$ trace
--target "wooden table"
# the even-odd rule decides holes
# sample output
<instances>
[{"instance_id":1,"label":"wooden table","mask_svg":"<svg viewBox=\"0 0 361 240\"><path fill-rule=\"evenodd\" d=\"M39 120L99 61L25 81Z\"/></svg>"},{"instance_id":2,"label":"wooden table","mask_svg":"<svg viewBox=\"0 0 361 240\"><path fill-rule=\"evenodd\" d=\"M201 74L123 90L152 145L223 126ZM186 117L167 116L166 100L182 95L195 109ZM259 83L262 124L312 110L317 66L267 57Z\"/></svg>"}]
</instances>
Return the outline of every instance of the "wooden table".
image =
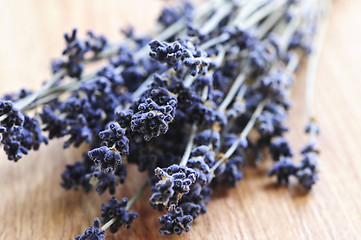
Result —
<instances>
[{"instance_id":1,"label":"wooden table","mask_svg":"<svg viewBox=\"0 0 361 240\"><path fill-rule=\"evenodd\" d=\"M140 213L131 230L122 229L115 235L108 234L107 239L326 239L361 239L361 155L359 151L361 147L361 46L360 18L361 1L349 0L337 0L335 4L317 72L317 77L315 102L318 121L323 131L319 139L322 152L320 162L321 168L320 181L308 195L302 195L291 189L275 186L275 180L265 176L270 165L269 159L258 168L245 168L244 177L237 188L217 189L208 208L208 213L198 218L192 226L191 231L181 236L161 237L158 232L157 218L161 215L149 207L148 201L150 190L133 208ZM36 1L16 0L10 1L0 1L0 73L1 93L18 90L21 86L36 90L49 75L49 60L59 55L64 45L62 34L77 26L81 35L90 29L114 39L119 39L119 28L129 22L134 23L140 31L150 29L163 2L138 0L128 1L63 0L59 1L40 0ZM98 216L101 204L108 201L110 197L107 193L99 197L95 192L85 194L80 191L66 191L59 185L61 173L65 164L80 159L81 151L72 149L63 151L61 140L56 140L16 163L7 161L4 152L0 153L0 220L0 239L71 239L92 224L92 219ZM304 102L304 76L300 73L292 97L294 102L288 124L292 128L288 136L295 150L299 148L307 141L302 131L306 120ZM133 185L119 186L118 197L132 196L145 177L132 167L127 182Z\"/></svg>"}]
</instances>

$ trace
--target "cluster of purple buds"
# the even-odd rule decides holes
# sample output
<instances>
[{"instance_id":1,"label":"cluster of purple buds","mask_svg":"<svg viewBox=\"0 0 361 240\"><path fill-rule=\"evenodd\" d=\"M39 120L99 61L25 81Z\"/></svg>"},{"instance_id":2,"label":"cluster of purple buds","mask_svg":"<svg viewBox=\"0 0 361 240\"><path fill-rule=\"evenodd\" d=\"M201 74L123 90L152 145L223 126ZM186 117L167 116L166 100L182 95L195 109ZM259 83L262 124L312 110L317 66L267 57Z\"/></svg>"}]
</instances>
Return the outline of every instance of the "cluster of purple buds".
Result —
<instances>
[{"instance_id":1,"label":"cluster of purple buds","mask_svg":"<svg viewBox=\"0 0 361 240\"><path fill-rule=\"evenodd\" d=\"M190 190L191 185L196 182L197 178L196 172L192 169L182 166L177 165L173 165L165 169L155 168L155 175L159 180L156 184L152 189L154 193L150 199L151 205L155 206L162 205L167 207L167 209L174 209L177 205L180 198L183 194L187 194Z\"/></svg>"},{"instance_id":2,"label":"cluster of purple buds","mask_svg":"<svg viewBox=\"0 0 361 240\"><path fill-rule=\"evenodd\" d=\"M161 88L150 90L149 96L139 103L138 107L138 111L133 114L131 118L130 127L132 131L137 132L144 134L144 139L149 142L151 139L167 132L169 128L169 124L174 120L177 104L177 100L167 89Z\"/></svg>"},{"instance_id":3,"label":"cluster of purple buds","mask_svg":"<svg viewBox=\"0 0 361 240\"><path fill-rule=\"evenodd\" d=\"M1 133L5 132L13 126L20 126L22 125L24 121L24 117L17 108L14 107L12 102L10 101L0 101L0 115L7 115L7 117L6 119L1 121Z\"/></svg>"},{"instance_id":4,"label":"cluster of purple buds","mask_svg":"<svg viewBox=\"0 0 361 240\"><path fill-rule=\"evenodd\" d=\"M83 234L76 237L75 236L75 240L105 240L105 230L101 230L100 227L100 220L97 218L95 218L93 224L93 226L86 229Z\"/></svg>"},{"instance_id":5,"label":"cluster of purple buds","mask_svg":"<svg viewBox=\"0 0 361 240\"><path fill-rule=\"evenodd\" d=\"M47 138L43 136L42 131L40 127L40 122L38 118L34 117L32 118L26 115L24 115L15 107L11 101L6 101L0 100L0 116L5 116L6 118L1 121L0 132L2 135L1 142L4 146L4 150L7 155L9 160L17 161L22 158L23 154L27 154L30 149L38 150L42 142L43 143L47 144L48 142Z\"/></svg>"},{"instance_id":6,"label":"cluster of purple buds","mask_svg":"<svg viewBox=\"0 0 361 240\"><path fill-rule=\"evenodd\" d=\"M309 142L301 151L302 156L301 161L299 165L297 165L288 158L282 157L284 159L275 163L275 164L268 174L271 176L276 175L278 183L284 185L288 184L290 175L297 178L299 183L305 189L309 191L318 179L318 160L319 150L317 146L314 142ZM319 131L318 127L314 121L312 121L306 126L305 132L311 135L318 135ZM283 148L286 154L290 154L288 146ZM284 153L283 156L287 156Z\"/></svg>"},{"instance_id":7,"label":"cluster of purple buds","mask_svg":"<svg viewBox=\"0 0 361 240\"><path fill-rule=\"evenodd\" d=\"M176 23L183 18L190 20L192 18L193 10L193 5L188 2L184 1L180 6L176 7L164 7L160 14L158 18L158 23L162 24L164 26L168 27L175 23Z\"/></svg>"},{"instance_id":8,"label":"cluster of purple buds","mask_svg":"<svg viewBox=\"0 0 361 240\"><path fill-rule=\"evenodd\" d=\"M168 235L175 233L179 235L182 234L183 231L188 232L190 229L190 225L193 221L193 217L190 215L185 214L182 208L183 207L177 207L176 209L159 218L159 223L163 225L159 230L161 234Z\"/></svg>"},{"instance_id":9,"label":"cluster of purple buds","mask_svg":"<svg viewBox=\"0 0 361 240\"><path fill-rule=\"evenodd\" d=\"M198 183L202 185L206 185L210 183L213 177L213 173L210 168L209 164L213 162L214 162L214 156L210 150L207 146L202 146L195 148L191 154L191 156L187 161L187 167L194 170L196 172L197 178ZM202 149L200 148L205 147Z\"/></svg>"},{"instance_id":10,"label":"cluster of purple buds","mask_svg":"<svg viewBox=\"0 0 361 240\"><path fill-rule=\"evenodd\" d=\"M100 195L102 194L108 189L110 194L115 194L116 190L116 186L117 184L115 174L111 173L107 173L103 171L100 171L99 167L97 166L92 166L91 168L91 172L85 175L86 178L88 182L94 186L96 192Z\"/></svg>"},{"instance_id":11,"label":"cluster of purple buds","mask_svg":"<svg viewBox=\"0 0 361 240\"><path fill-rule=\"evenodd\" d=\"M89 52L93 52L93 58L96 58L97 54L104 50L107 45L107 39L103 36L96 36L93 32L89 31L88 34L88 39L84 41L78 38L77 37L77 30L74 28L71 34L64 34L64 38L66 43L66 47L62 53L65 57L65 59L57 59L52 62L52 69L53 73L56 73L63 69L66 70L66 74L71 77L80 78L84 68L85 55Z\"/></svg>"},{"instance_id":12,"label":"cluster of purple buds","mask_svg":"<svg viewBox=\"0 0 361 240\"><path fill-rule=\"evenodd\" d=\"M104 146L99 148L89 151L89 157L94 161L95 165L99 165L101 169L102 170L106 173L108 173L114 171L117 167L118 166L122 164L121 157L121 156L117 151L113 151L107 147L105 146Z\"/></svg>"},{"instance_id":13,"label":"cluster of purple buds","mask_svg":"<svg viewBox=\"0 0 361 240\"><path fill-rule=\"evenodd\" d=\"M289 177L296 174L297 170L297 166L294 163L294 162L287 158L285 158L281 160L277 162L276 162L272 169L269 172L269 176L277 176L277 180L278 184L285 185L287 185L289 181Z\"/></svg>"},{"instance_id":14,"label":"cluster of purple buds","mask_svg":"<svg viewBox=\"0 0 361 240\"><path fill-rule=\"evenodd\" d=\"M132 223L138 216L138 214L134 212L127 212L126 207L128 203L128 199L124 198L119 201L114 197L113 198L109 200L109 204L107 205L103 204L102 207L100 215L102 223L104 224L113 219L115 219L114 223L110 226L110 232L114 233L118 231L118 230L123 224L126 228L130 228Z\"/></svg>"},{"instance_id":15,"label":"cluster of purple buds","mask_svg":"<svg viewBox=\"0 0 361 240\"><path fill-rule=\"evenodd\" d=\"M192 76L196 76L198 74L206 74L211 63L210 62L206 55L206 53L200 50L196 50L189 42L183 41L189 44L185 45L178 41L172 43L162 42L155 40L149 43L149 45L151 50L150 55L151 57L160 62L166 63L171 66L176 70L180 70L183 65L190 69L188 70Z\"/></svg>"},{"instance_id":16,"label":"cluster of purple buds","mask_svg":"<svg viewBox=\"0 0 361 240\"><path fill-rule=\"evenodd\" d=\"M120 125L116 122L111 122L113 123L109 124L109 129L107 130L102 131L99 133L99 137L102 141L102 142L106 147L115 148L116 152L117 152L121 155L125 155L128 154L129 150L129 140L125 135L125 130L119 126Z\"/></svg>"},{"instance_id":17,"label":"cluster of purple buds","mask_svg":"<svg viewBox=\"0 0 361 240\"><path fill-rule=\"evenodd\" d=\"M314 119L310 119L312 120L306 126L305 132L311 136L311 142L304 147L301 151L302 157L300 165L298 166L298 170L296 174L297 179L300 183L305 189L310 190L315 183L318 179L318 173L319 169L318 164L318 160L320 151L314 141L314 137L319 134L319 126L315 123Z\"/></svg>"},{"instance_id":18,"label":"cluster of purple buds","mask_svg":"<svg viewBox=\"0 0 361 240\"><path fill-rule=\"evenodd\" d=\"M66 165L66 170L62 173L61 177L62 179L61 186L68 190L71 189L77 189L80 184L83 188L86 193L87 192L91 190L91 185L87 179L86 178L87 169L86 168L82 162L78 161L74 164L70 164Z\"/></svg>"}]
</instances>

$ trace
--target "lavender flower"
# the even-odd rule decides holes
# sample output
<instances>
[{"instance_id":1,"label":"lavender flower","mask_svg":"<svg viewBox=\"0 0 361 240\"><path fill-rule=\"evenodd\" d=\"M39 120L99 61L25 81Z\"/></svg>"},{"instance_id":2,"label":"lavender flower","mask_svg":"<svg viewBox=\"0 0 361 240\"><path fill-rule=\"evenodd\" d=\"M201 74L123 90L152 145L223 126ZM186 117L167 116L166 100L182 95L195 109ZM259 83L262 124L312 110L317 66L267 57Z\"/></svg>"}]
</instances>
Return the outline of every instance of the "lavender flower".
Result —
<instances>
[{"instance_id":1,"label":"lavender flower","mask_svg":"<svg viewBox=\"0 0 361 240\"><path fill-rule=\"evenodd\" d=\"M128 202L127 198L123 198L120 202L114 196L113 198L109 200L109 204L107 205L103 204L102 207L100 215L103 224L107 223L109 221L114 218L116 218L115 222L110 226L110 232L113 233L117 232L123 224L126 228L130 228L132 223L138 216L138 214L134 212L127 212L126 207Z\"/></svg>"},{"instance_id":2,"label":"lavender flower","mask_svg":"<svg viewBox=\"0 0 361 240\"><path fill-rule=\"evenodd\" d=\"M105 240L105 235L104 237L105 231L106 230L101 230L100 227L100 222L98 218L95 218L94 221L93 226L86 229L84 233L84 234L78 236L73 240Z\"/></svg>"},{"instance_id":3,"label":"lavender flower","mask_svg":"<svg viewBox=\"0 0 361 240\"><path fill-rule=\"evenodd\" d=\"M164 225L159 230L161 234L165 235L169 235L175 233L179 234L178 235L182 234L183 231L188 232L190 229L190 225L193 220L193 216L184 214L183 210L180 206L173 211L159 218L158 222Z\"/></svg>"},{"instance_id":4,"label":"lavender flower","mask_svg":"<svg viewBox=\"0 0 361 240\"><path fill-rule=\"evenodd\" d=\"M289 159L288 158L284 158L284 159L277 162L275 164L268 174L269 176L273 176L276 175L278 184L283 185L287 185L289 181L289 177L296 174L296 173L298 169L296 165Z\"/></svg>"},{"instance_id":5,"label":"lavender flower","mask_svg":"<svg viewBox=\"0 0 361 240\"><path fill-rule=\"evenodd\" d=\"M154 206L161 204L165 206L170 209L174 209L177 205L179 198L184 194L188 193L192 184L195 183L197 177L196 172L192 169L183 166L173 165L165 169L155 168L155 174L159 180L158 181L153 189L154 192L150 200L151 204Z\"/></svg>"},{"instance_id":6,"label":"lavender flower","mask_svg":"<svg viewBox=\"0 0 361 240\"><path fill-rule=\"evenodd\" d=\"M0 101L0 116L6 116L8 117L1 121L1 126L5 129L3 130L10 129L12 126L17 125L15 126L20 126L23 124L24 118L24 117L17 108L16 109L11 101Z\"/></svg>"},{"instance_id":7,"label":"lavender flower","mask_svg":"<svg viewBox=\"0 0 361 240\"><path fill-rule=\"evenodd\" d=\"M200 50L196 50L194 46L192 46L190 42L186 41L181 41L183 42L176 41L172 43L160 42L156 40L149 43L151 49L150 56L160 62L164 62L171 66L177 71L183 63L187 67L188 67L191 75L195 76L198 74L203 74L207 73L210 62L205 52L203 52Z\"/></svg>"},{"instance_id":8,"label":"lavender flower","mask_svg":"<svg viewBox=\"0 0 361 240\"><path fill-rule=\"evenodd\" d=\"M144 95L144 100L141 100L138 106L138 111L132 115L130 126L131 130L137 132L144 134L144 138L147 142L154 137L157 137L161 134L165 134L168 130L168 124L174 120L175 114L175 110L177 106L177 101L175 97L170 94L170 92L162 88L152 89L149 94Z\"/></svg>"}]
</instances>

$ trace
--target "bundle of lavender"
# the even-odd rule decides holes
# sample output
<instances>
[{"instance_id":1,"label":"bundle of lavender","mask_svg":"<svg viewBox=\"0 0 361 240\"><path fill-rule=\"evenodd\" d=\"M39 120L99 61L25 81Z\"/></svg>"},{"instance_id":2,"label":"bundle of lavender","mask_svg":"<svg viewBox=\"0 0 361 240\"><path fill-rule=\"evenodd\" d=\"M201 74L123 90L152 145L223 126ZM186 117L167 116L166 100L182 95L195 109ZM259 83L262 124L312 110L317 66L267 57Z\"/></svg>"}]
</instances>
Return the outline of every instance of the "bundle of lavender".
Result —
<instances>
[{"instance_id":1,"label":"bundle of lavender","mask_svg":"<svg viewBox=\"0 0 361 240\"><path fill-rule=\"evenodd\" d=\"M276 176L278 184L287 185L291 176L305 189L310 190L317 179L317 161L319 152L316 143L316 136L319 132L311 103L313 74L315 61L309 61L307 68L306 102L309 119L305 132L310 135L310 140L302 150L302 160L297 164L293 161L291 148L284 134L287 130L285 122L290 105L289 96L300 61L316 51L315 37L328 5L326 1L259 0L253 1L209 0L196 7L188 2L172 7L163 9L154 30L149 36L137 37L132 29L124 30L125 38L121 43L109 43L105 37L89 32L85 40L79 39L76 30L65 36L66 45L61 58L52 63L53 78L46 83L36 92L25 90L3 96L0 102L1 142L9 160L17 161L31 150L37 150L50 139L67 137L64 148L88 143L89 151L83 154L83 159L67 166L61 176L64 189L82 189L87 192L94 188L100 195L107 190L114 195L118 184L126 182L127 164L136 164L140 171L148 171L149 179L130 200L113 198L101 207L100 220L95 218L93 226L74 239L105 239L104 235L107 228L114 234L122 225L129 228L138 215L129 211L134 203L150 184L153 193L149 204L154 208L167 213L159 219L161 234L186 233L198 215L205 212L214 185L225 184L235 186L242 177L242 169L246 164L258 164L263 158L262 154L267 148L275 163L268 175ZM85 67L93 62L99 62L101 68L93 73L85 73Z\"/></svg>"}]
</instances>

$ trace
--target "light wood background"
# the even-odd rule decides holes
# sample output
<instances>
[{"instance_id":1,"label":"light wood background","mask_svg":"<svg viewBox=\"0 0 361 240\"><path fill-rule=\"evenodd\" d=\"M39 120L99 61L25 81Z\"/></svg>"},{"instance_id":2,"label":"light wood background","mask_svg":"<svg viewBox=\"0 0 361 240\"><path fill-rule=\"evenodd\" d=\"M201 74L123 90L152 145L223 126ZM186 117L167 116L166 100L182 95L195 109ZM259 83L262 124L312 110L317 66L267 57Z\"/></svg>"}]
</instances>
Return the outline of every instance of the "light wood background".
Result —
<instances>
[{"instance_id":1,"label":"light wood background","mask_svg":"<svg viewBox=\"0 0 361 240\"><path fill-rule=\"evenodd\" d=\"M307 196L293 190L274 185L275 180L266 177L269 161L257 168L246 168L244 178L237 188L217 189L208 208L208 213L195 221L190 232L180 236L160 237L157 220L160 215L148 206L149 190L133 208L140 213L131 230L122 229L115 235L108 234L107 239L335 239L361 239L361 89L361 41L360 22L361 0L338 0L335 4L318 68L315 101L317 116L322 132L319 139L321 151L321 166L320 181ZM8 1L0 0L0 93L14 91L22 87L37 89L43 81L50 77L49 68L50 59L59 55L64 45L62 34L70 31L75 25L83 35L89 28L114 40L119 39L119 28L131 22L141 31L151 28L163 2L135 0L131 1L119 0L100 1L90 0L35 1L19 0ZM0 239L72 239L92 224L92 218L99 216L101 203L109 201L110 197L107 193L99 197L95 192L85 194L79 191L66 191L59 185L61 173L65 164L80 159L80 151L72 149L63 151L61 140L57 140L15 163L7 161L4 153L0 152ZM294 105L290 113L289 124L291 130L289 138L295 149L300 149L306 140L302 130L306 121L303 94L303 75L299 73L299 78L292 96ZM132 168L125 185L118 187L117 197L130 197L142 183L145 176Z\"/></svg>"}]
</instances>

